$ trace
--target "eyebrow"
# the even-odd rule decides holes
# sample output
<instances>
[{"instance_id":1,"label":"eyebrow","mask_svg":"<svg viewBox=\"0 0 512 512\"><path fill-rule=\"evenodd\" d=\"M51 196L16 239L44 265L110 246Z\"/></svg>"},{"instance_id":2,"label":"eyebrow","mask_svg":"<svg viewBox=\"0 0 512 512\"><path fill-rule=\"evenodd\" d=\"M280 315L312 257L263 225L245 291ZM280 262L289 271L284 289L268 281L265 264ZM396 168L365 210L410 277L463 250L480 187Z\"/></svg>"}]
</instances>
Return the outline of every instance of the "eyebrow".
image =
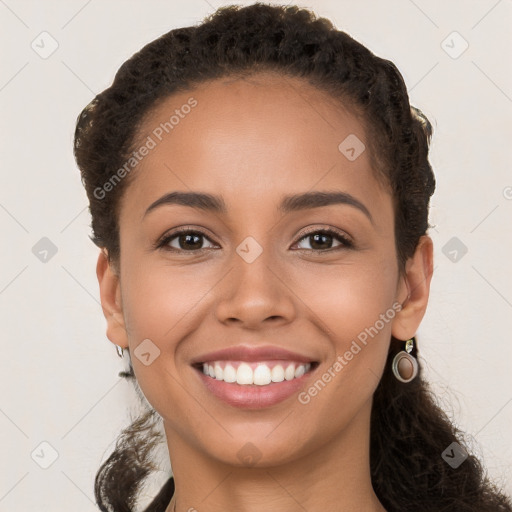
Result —
<instances>
[{"instance_id":1,"label":"eyebrow","mask_svg":"<svg viewBox=\"0 0 512 512\"><path fill-rule=\"evenodd\" d=\"M279 211L283 213L287 213L338 204L346 205L354 207L358 209L366 215L373 224L373 219L367 207L360 201L350 194L341 191L329 192L316 191L284 196L279 206ZM227 207L222 197L206 193L192 192L179 192L175 191L164 195L151 204L144 213L144 217L150 212L163 205L171 205L175 204L200 209L205 211L223 214L227 214Z\"/></svg>"}]
</instances>

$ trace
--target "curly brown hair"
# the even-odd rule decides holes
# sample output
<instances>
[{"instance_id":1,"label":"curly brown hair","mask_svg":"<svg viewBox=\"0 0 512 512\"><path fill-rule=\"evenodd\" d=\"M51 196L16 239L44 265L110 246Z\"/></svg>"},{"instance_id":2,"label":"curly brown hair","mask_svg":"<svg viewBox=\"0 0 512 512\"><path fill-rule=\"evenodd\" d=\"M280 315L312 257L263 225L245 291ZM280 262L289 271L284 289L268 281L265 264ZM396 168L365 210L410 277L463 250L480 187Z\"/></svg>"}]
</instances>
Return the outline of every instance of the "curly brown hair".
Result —
<instances>
[{"instance_id":1,"label":"curly brown hair","mask_svg":"<svg viewBox=\"0 0 512 512\"><path fill-rule=\"evenodd\" d=\"M209 80L229 76L244 76L261 71L275 71L284 76L299 77L359 114L365 125L372 162L379 178L389 186L394 201L396 245L400 269L413 254L421 236L427 233L429 201L436 185L428 155L432 126L421 111L411 106L402 76L393 63L377 56L324 18L319 18L311 11L293 6L279 6L256 3L245 7L234 5L221 8L198 25L172 30L143 47L120 67L111 86L96 96L78 117L75 134L74 153L90 203L94 244L107 249L110 262L118 265L120 252L118 219L120 199L133 174L114 182L116 172L131 155L144 120L160 102L175 92L188 90ZM409 384L400 383L389 372L385 372L374 394L370 430L370 462L372 486L387 511L446 512L512 512L510 500L488 479L479 460L472 454L455 470L440 455L454 441L467 449L463 436L438 405L425 380L420 366L418 377ZM149 409L120 435L114 451L97 472L95 483L95 496L101 511L134 511L141 486L155 468L151 458L152 449L160 441L155 427L161 419L154 410ZM148 512L164 511L175 489L171 478L148 508ZM392 337L387 364L401 348L400 342ZM123 375L136 381L131 366ZM115 184L106 191L104 184L110 181Z\"/></svg>"}]
</instances>

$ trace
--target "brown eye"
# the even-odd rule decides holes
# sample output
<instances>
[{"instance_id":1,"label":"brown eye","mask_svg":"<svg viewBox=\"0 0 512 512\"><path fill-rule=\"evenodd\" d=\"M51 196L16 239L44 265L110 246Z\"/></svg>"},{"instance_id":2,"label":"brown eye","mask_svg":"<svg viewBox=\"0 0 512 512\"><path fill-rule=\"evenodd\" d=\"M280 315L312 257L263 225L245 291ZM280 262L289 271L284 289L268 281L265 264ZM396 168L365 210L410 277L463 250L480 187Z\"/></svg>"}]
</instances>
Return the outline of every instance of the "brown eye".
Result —
<instances>
[{"instance_id":1,"label":"brown eye","mask_svg":"<svg viewBox=\"0 0 512 512\"><path fill-rule=\"evenodd\" d=\"M345 236L331 229L324 229L311 232L302 237L298 242L299 243L306 239L309 243L310 247L302 248L303 249L317 251L325 251L338 249L349 248L353 246L352 242ZM332 245L334 241L339 241L338 245L333 247Z\"/></svg>"},{"instance_id":2,"label":"brown eye","mask_svg":"<svg viewBox=\"0 0 512 512\"><path fill-rule=\"evenodd\" d=\"M203 232L187 229L176 231L173 233L169 234L162 239L158 246L167 250L174 251L185 251L190 252L203 250L209 248L203 246L204 240L209 240Z\"/></svg>"}]
</instances>

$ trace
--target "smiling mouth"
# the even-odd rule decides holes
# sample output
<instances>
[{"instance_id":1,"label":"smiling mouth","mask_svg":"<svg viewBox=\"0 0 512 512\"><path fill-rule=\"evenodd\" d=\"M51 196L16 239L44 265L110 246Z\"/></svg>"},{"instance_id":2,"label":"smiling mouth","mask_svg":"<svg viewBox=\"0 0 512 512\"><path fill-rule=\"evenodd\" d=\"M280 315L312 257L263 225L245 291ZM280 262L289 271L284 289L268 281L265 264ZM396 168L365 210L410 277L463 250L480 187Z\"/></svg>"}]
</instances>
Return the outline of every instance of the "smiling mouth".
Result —
<instances>
[{"instance_id":1,"label":"smiling mouth","mask_svg":"<svg viewBox=\"0 0 512 512\"><path fill-rule=\"evenodd\" d=\"M236 385L249 386L266 386L300 378L317 367L319 363L314 361L307 363L282 360L278 360L255 362L223 360L199 363L193 365L196 369L212 379Z\"/></svg>"}]
</instances>

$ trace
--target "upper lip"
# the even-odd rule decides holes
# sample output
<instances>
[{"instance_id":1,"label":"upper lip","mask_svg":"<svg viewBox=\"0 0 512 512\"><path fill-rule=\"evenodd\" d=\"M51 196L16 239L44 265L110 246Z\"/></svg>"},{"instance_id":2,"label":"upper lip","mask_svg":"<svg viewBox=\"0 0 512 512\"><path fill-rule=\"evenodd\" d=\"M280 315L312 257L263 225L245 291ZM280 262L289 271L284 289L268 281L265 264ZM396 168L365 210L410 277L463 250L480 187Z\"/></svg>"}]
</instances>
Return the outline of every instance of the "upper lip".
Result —
<instances>
[{"instance_id":1,"label":"upper lip","mask_svg":"<svg viewBox=\"0 0 512 512\"><path fill-rule=\"evenodd\" d=\"M239 345L203 354L193 359L192 364L202 363L211 361L230 360L253 362L269 360L287 360L307 363L314 362L313 358L306 356L275 346L262 346L254 347L245 345Z\"/></svg>"}]
</instances>

